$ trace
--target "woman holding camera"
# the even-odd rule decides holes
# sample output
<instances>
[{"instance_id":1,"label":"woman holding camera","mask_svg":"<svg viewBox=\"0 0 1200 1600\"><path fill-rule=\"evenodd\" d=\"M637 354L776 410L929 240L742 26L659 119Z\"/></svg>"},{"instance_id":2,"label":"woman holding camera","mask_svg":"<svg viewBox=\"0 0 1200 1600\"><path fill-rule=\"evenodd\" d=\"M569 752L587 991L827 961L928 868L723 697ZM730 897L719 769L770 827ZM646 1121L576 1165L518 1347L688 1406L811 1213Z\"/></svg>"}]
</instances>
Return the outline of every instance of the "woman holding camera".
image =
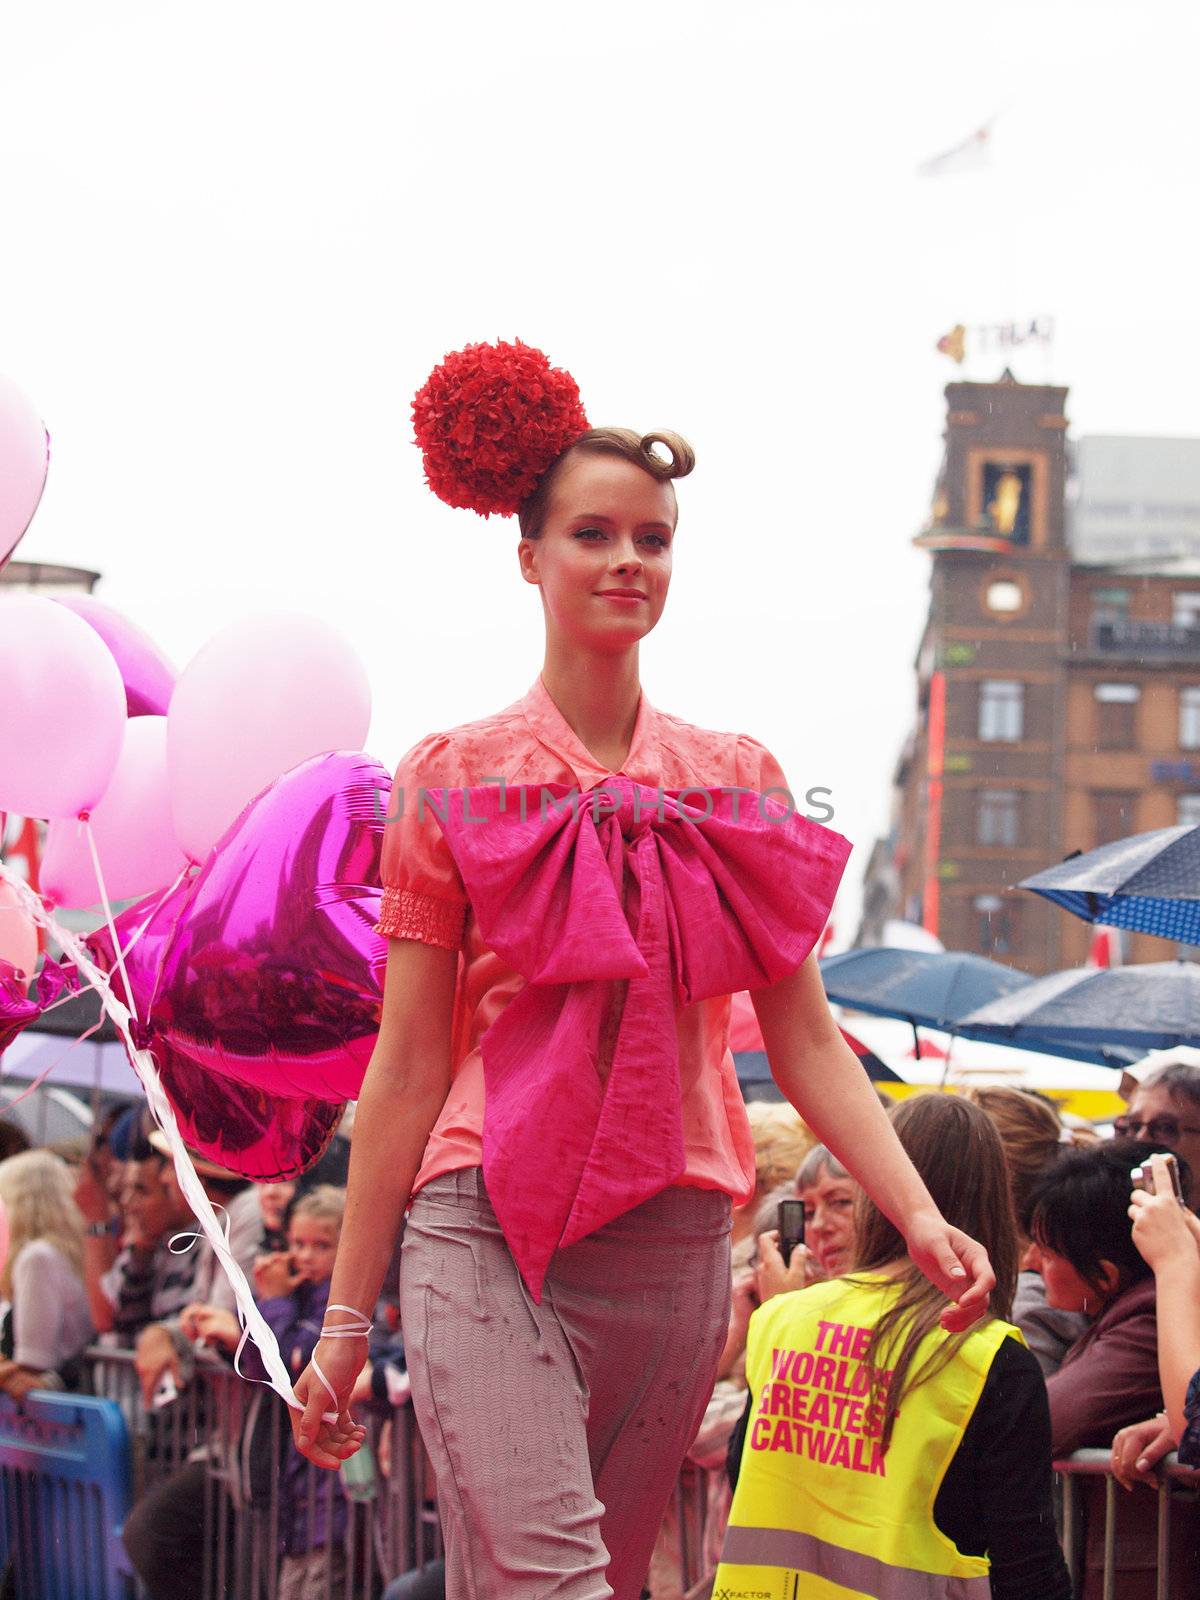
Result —
<instances>
[{"instance_id":1,"label":"woman holding camera","mask_svg":"<svg viewBox=\"0 0 1200 1600\"><path fill-rule=\"evenodd\" d=\"M1133 1242L1154 1272L1157 1288L1159 1373L1169 1432L1178 1446L1179 1463L1193 1468L1200 1467L1200 1220L1182 1203L1175 1190L1164 1154L1155 1154L1148 1158L1154 1185L1133 1190L1130 1207Z\"/></svg>"},{"instance_id":2,"label":"woman holding camera","mask_svg":"<svg viewBox=\"0 0 1200 1600\"><path fill-rule=\"evenodd\" d=\"M1157 1345L1164 1323L1157 1313L1154 1276L1131 1235L1129 1213L1132 1172L1148 1160L1147 1145L1130 1139L1116 1139L1066 1152L1034 1185L1028 1200L1028 1226L1050 1307L1086 1316L1087 1329L1068 1350L1057 1372L1047 1380L1055 1459L1085 1448L1109 1449L1116 1439L1114 1473L1129 1483L1120 1455L1126 1432L1162 1406ZM1122 1600L1149 1600L1157 1591L1157 1513L1152 1497L1140 1492L1117 1506L1115 1570ZM1081 1499L1086 1576L1083 1594L1099 1594L1105 1557L1103 1535L1106 1516L1103 1485L1095 1478L1084 1484ZM1176 1540L1176 1553L1182 1556L1183 1540Z\"/></svg>"}]
</instances>

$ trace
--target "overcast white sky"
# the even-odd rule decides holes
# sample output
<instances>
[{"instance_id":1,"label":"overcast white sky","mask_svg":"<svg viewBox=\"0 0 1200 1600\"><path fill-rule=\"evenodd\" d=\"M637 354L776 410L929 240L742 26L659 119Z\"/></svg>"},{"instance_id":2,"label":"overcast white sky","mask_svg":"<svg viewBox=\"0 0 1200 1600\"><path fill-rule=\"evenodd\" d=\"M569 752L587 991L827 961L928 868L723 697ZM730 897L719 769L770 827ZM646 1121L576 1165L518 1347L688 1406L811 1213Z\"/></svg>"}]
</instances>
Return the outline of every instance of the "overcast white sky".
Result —
<instances>
[{"instance_id":1,"label":"overcast white sky","mask_svg":"<svg viewBox=\"0 0 1200 1600\"><path fill-rule=\"evenodd\" d=\"M452 4L78 3L9 4L0 11L0 368L36 401L54 437L50 484L19 556L89 566L104 573L96 594L149 628L179 667L225 622L265 608L313 611L344 630L361 652L375 695L368 749L389 767L421 733L495 710L523 693L541 665L537 595L517 580L514 524L446 509L425 490L408 420L411 395L443 353L472 339L521 336L576 374L592 421L682 430L696 445L699 467L684 486L672 602L643 653L643 680L654 703L707 725L748 730L775 748L795 790L831 787L837 827L856 843L838 916L839 944L854 933L862 868L887 815L889 777L914 702L911 663L926 603L928 560L908 543L926 513L941 447L942 387L956 371L932 346L952 324L1054 316L1056 351L1015 359L1017 376L1069 383L1073 432L1198 433L1197 185L1200 13L1189 3L762 3ZM976 175L919 179L915 167L998 113L992 167ZM967 373L998 376L999 359Z\"/></svg>"}]
</instances>

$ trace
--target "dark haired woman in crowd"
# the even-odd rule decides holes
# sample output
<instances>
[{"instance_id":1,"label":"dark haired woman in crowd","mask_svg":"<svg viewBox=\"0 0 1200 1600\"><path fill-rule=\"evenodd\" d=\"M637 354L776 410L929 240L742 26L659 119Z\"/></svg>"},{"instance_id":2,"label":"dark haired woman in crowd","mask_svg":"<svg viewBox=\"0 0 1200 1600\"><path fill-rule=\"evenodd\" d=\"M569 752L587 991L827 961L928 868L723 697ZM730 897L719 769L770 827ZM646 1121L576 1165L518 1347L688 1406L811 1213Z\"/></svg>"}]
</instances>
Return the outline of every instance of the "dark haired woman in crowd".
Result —
<instances>
[{"instance_id":1,"label":"dark haired woman in crowd","mask_svg":"<svg viewBox=\"0 0 1200 1600\"><path fill-rule=\"evenodd\" d=\"M1146 1160L1146 1147L1131 1140L1115 1140L1068 1152L1033 1185L1028 1204L1028 1224L1034 1247L1033 1260L1044 1281L1049 1305L1088 1317L1090 1325L1066 1354L1057 1373L1048 1380L1055 1455L1059 1457L1085 1447L1109 1447L1117 1429L1145 1417L1159 1405L1154 1275L1133 1242L1128 1214L1131 1170Z\"/></svg>"},{"instance_id":2,"label":"dark haired woman in crowd","mask_svg":"<svg viewBox=\"0 0 1200 1600\"><path fill-rule=\"evenodd\" d=\"M437 1472L452 1600L630 1600L639 1594L663 1511L707 1400L728 1327L730 1207L754 1191L753 1148L727 1044L731 992L751 987L774 1078L819 1136L856 1168L880 1205L903 1225L912 1258L960 1303L946 1316L966 1326L982 1309L994 1281L983 1250L939 1215L828 1010L812 950L828 914L848 843L771 799L787 793L778 763L754 738L705 730L654 709L640 688L639 648L665 606L678 534L675 481L693 470L693 450L679 435L590 427L571 377L522 343L469 346L436 368L413 405L429 484L448 504L520 518L514 575L538 595L546 645L541 673L523 699L487 717L423 738L397 769L383 852L380 931L389 941L381 1026L358 1105L347 1205L324 1332L298 1385L300 1446L320 1465L336 1468L362 1437L346 1411L403 1210L412 1201L403 1249L402 1308L415 1410ZM437 563L450 607L461 543ZM769 543L755 556L768 583Z\"/></svg>"},{"instance_id":3,"label":"dark haired woman in crowd","mask_svg":"<svg viewBox=\"0 0 1200 1600\"><path fill-rule=\"evenodd\" d=\"M912 1264L899 1231L866 1196L860 1202L853 1274L773 1299L751 1321L747 1369L751 1395L729 1528L714 1592L879 1597L919 1594L929 1600L1069 1600L1070 1586L1055 1532L1051 1496L1050 1429L1044 1381L1036 1361L1006 1318L1017 1273L1017 1247L1006 1162L996 1131L983 1111L957 1097L925 1093L902 1103L891 1115L897 1135L945 1216L985 1243L998 1275L987 1320L968 1331L948 1334L938 1322L945 1298Z\"/></svg>"},{"instance_id":4,"label":"dark haired woman in crowd","mask_svg":"<svg viewBox=\"0 0 1200 1600\"><path fill-rule=\"evenodd\" d=\"M1132 1170L1150 1159L1147 1145L1131 1139L1117 1139L1066 1152L1030 1191L1028 1221L1036 1264L1044 1279L1050 1306L1084 1315L1089 1325L1047 1382L1055 1459L1085 1448L1110 1449L1117 1433L1153 1414L1161 1407L1155 1284L1152 1271L1134 1244L1129 1215ZM1118 1507L1116 1558L1120 1600L1147 1600L1156 1593L1156 1506L1151 1496L1141 1491ZM1099 1594L1103 1564L1104 1488L1098 1481L1083 1495L1087 1576L1084 1595ZM1176 1550L1182 1560L1183 1540L1176 1540Z\"/></svg>"}]
</instances>

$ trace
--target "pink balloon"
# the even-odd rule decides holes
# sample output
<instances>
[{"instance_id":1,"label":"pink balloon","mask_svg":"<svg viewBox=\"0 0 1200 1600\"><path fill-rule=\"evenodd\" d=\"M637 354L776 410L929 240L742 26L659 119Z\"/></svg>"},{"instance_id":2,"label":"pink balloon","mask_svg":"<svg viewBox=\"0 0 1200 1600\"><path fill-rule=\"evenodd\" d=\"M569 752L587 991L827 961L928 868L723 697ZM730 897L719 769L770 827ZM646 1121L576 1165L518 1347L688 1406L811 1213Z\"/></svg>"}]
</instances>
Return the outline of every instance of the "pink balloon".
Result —
<instances>
[{"instance_id":1,"label":"pink balloon","mask_svg":"<svg viewBox=\"0 0 1200 1600\"><path fill-rule=\"evenodd\" d=\"M70 594L53 597L55 603L64 606L78 615L96 631L112 653L124 682L128 716L166 716L177 675L175 669L150 636L115 609L87 595Z\"/></svg>"},{"instance_id":2,"label":"pink balloon","mask_svg":"<svg viewBox=\"0 0 1200 1600\"><path fill-rule=\"evenodd\" d=\"M372 930L380 902L379 856L390 791L390 773L361 752L335 752L314 757L277 779L242 812L197 873L156 909L151 899L122 913L116 929L123 943L150 914L148 929L131 951L126 964L142 1023L139 1040L151 1049L188 1142L215 1161L256 1180L302 1172L318 1158L339 1122L343 1103L357 1095L378 1031L386 941ZM86 941L107 971L113 966L108 933L100 928Z\"/></svg>"},{"instance_id":3,"label":"pink balloon","mask_svg":"<svg viewBox=\"0 0 1200 1600\"><path fill-rule=\"evenodd\" d=\"M315 617L283 614L250 618L233 624L212 638L184 669L174 690L168 716L168 762L173 820L178 840L190 860L200 862L249 801L280 775L313 756L333 750L361 749L370 723L370 693L365 671L352 648L337 631Z\"/></svg>"},{"instance_id":4,"label":"pink balloon","mask_svg":"<svg viewBox=\"0 0 1200 1600\"><path fill-rule=\"evenodd\" d=\"M171 822L166 759L166 718L161 716L141 716L125 722L123 745L110 782L91 814L91 826L109 901L133 899L172 881L186 864ZM42 893L57 906L86 909L102 902L83 824L73 819L57 819L48 826L39 879Z\"/></svg>"},{"instance_id":5,"label":"pink balloon","mask_svg":"<svg viewBox=\"0 0 1200 1600\"><path fill-rule=\"evenodd\" d=\"M4 567L29 525L40 501L48 471L49 439L44 426L24 396L8 379L0 375L0 571Z\"/></svg>"},{"instance_id":6,"label":"pink balloon","mask_svg":"<svg viewBox=\"0 0 1200 1600\"><path fill-rule=\"evenodd\" d=\"M95 806L110 780L121 747L126 719L125 692L114 658L96 633L74 613L39 595L15 594L0 601L0 808L35 818L72 817Z\"/></svg>"},{"instance_id":7,"label":"pink balloon","mask_svg":"<svg viewBox=\"0 0 1200 1600\"><path fill-rule=\"evenodd\" d=\"M32 977L38 959L38 937L36 925L24 906L16 890L8 883L0 882L0 961L10 963L28 982Z\"/></svg>"}]
</instances>

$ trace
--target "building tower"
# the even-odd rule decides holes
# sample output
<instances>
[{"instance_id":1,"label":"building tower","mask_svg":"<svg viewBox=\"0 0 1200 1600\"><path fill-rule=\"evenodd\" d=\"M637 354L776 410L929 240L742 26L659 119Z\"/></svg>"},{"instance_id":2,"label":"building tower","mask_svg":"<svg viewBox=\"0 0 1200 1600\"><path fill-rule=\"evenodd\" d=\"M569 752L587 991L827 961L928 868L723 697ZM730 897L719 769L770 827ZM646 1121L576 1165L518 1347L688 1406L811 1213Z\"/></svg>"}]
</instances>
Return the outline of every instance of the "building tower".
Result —
<instances>
[{"instance_id":1,"label":"building tower","mask_svg":"<svg viewBox=\"0 0 1200 1600\"><path fill-rule=\"evenodd\" d=\"M1035 972L1049 970L1057 958L1059 913L1014 890L1015 881L1053 860L1061 831L1061 776L1055 762L1064 740L1065 670L1061 649L1068 618L1070 561L1065 530L1066 388L1021 385L1007 371L997 383L956 382L948 386L945 450L928 525L913 541L932 555L929 615L917 658L918 720L897 772L900 847L894 862L902 914L923 924L950 948L977 950Z\"/></svg>"}]
</instances>

